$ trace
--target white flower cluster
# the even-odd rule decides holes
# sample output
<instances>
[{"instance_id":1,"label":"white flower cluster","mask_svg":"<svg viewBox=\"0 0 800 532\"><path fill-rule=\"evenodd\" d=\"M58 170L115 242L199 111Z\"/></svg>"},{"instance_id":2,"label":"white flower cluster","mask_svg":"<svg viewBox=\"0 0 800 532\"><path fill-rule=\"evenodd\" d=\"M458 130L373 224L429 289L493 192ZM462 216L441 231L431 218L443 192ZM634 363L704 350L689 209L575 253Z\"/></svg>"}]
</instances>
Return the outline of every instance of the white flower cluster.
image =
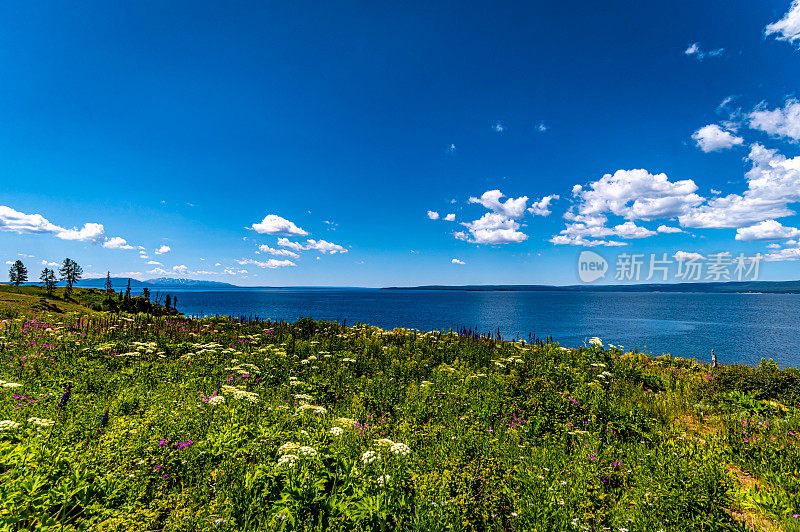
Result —
<instances>
[{"instance_id":1,"label":"white flower cluster","mask_svg":"<svg viewBox=\"0 0 800 532\"><path fill-rule=\"evenodd\" d=\"M5 388L15 388L22 387L22 384L6 381L0 380L0 386L4 387Z\"/></svg>"},{"instance_id":2,"label":"white flower cluster","mask_svg":"<svg viewBox=\"0 0 800 532\"><path fill-rule=\"evenodd\" d=\"M394 443L390 448L391 452L396 455L407 456L411 453L411 449L408 445L401 443Z\"/></svg>"},{"instance_id":3,"label":"white flower cluster","mask_svg":"<svg viewBox=\"0 0 800 532\"><path fill-rule=\"evenodd\" d=\"M309 411L315 414L320 415L324 415L328 412L326 408L321 406L317 406L308 404L300 405L300 410L303 412L307 412Z\"/></svg>"},{"instance_id":4,"label":"white flower cluster","mask_svg":"<svg viewBox=\"0 0 800 532\"><path fill-rule=\"evenodd\" d=\"M300 444L292 442L288 442L280 446L277 452L280 455L285 454L291 452L298 451L300 448Z\"/></svg>"},{"instance_id":5,"label":"white flower cluster","mask_svg":"<svg viewBox=\"0 0 800 532\"><path fill-rule=\"evenodd\" d=\"M27 421L32 424L40 428L44 428L52 426L56 423L53 420L41 418L31 417Z\"/></svg>"},{"instance_id":6,"label":"white flower cluster","mask_svg":"<svg viewBox=\"0 0 800 532\"><path fill-rule=\"evenodd\" d=\"M391 478L389 475L385 475L381 476L376 479L376 483L381 487L388 483Z\"/></svg>"},{"instance_id":7,"label":"white flower cluster","mask_svg":"<svg viewBox=\"0 0 800 532\"><path fill-rule=\"evenodd\" d=\"M368 450L363 453L361 459L364 464L368 465L381 460L381 456L374 451Z\"/></svg>"},{"instance_id":8,"label":"white flower cluster","mask_svg":"<svg viewBox=\"0 0 800 532\"><path fill-rule=\"evenodd\" d=\"M224 393L231 393L235 399L245 400L251 403L259 403L259 397L257 393L253 392L245 391L233 386L225 385L221 388Z\"/></svg>"},{"instance_id":9,"label":"white flower cluster","mask_svg":"<svg viewBox=\"0 0 800 532\"><path fill-rule=\"evenodd\" d=\"M335 420L335 421L338 425L342 425L346 427L351 427L357 424L357 421L353 419L341 417L340 417Z\"/></svg>"},{"instance_id":10,"label":"white flower cluster","mask_svg":"<svg viewBox=\"0 0 800 532\"><path fill-rule=\"evenodd\" d=\"M0 432L7 430L11 430L15 429L19 427L19 423L17 423L11 420L4 420L0 421Z\"/></svg>"},{"instance_id":11,"label":"white flower cluster","mask_svg":"<svg viewBox=\"0 0 800 532\"><path fill-rule=\"evenodd\" d=\"M589 344L593 346L602 347L603 345L602 340L598 337L593 337L589 339Z\"/></svg>"},{"instance_id":12,"label":"white flower cluster","mask_svg":"<svg viewBox=\"0 0 800 532\"><path fill-rule=\"evenodd\" d=\"M208 397L207 403L210 405L214 406L219 405L225 403L225 399L224 396L218 395L217 396L213 396L209 398Z\"/></svg>"},{"instance_id":13,"label":"white flower cluster","mask_svg":"<svg viewBox=\"0 0 800 532\"><path fill-rule=\"evenodd\" d=\"M293 397L297 400L301 402L301 404L307 404L314 400L314 399L311 395L307 394L294 394Z\"/></svg>"},{"instance_id":14,"label":"white flower cluster","mask_svg":"<svg viewBox=\"0 0 800 532\"><path fill-rule=\"evenodd\" d=\"M334 436L340 436L342 435L344 431L341 427L335 426L330 429L330 433Z\"/></svg>"},{"instance_id":15,"label":"white flower cluster","mask_svg":"<svg viewBox=\"0 0 800 532\"><path fill-rule=\"evenodd\" d=\"M297 455L289 454L284 454L279 458L277 462L278 466L285 466L290 468L294 466L295 462L299 459Z\"/></svg>"},{"instance_id":16,"label":"white flower cluster","mask_svg":"<svg viewBox=\"0 0 800 532\"><path fill-rule=\"evenodd\" d=\"M313 457L317 455L317 450L310 446L301 446L299 449L301 455L304 456Z\"/></svg>"}]
</instances>

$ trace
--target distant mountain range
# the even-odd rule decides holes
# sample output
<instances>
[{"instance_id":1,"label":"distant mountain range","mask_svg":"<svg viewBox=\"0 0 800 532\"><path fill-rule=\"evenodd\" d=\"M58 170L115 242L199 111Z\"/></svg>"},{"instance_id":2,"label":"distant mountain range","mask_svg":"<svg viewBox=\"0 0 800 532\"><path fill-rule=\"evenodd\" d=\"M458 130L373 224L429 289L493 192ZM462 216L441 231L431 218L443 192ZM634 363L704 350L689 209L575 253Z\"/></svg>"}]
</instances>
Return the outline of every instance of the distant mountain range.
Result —
<instances>
[{"instance_id":1,"label":"distant mountain range","mask_svg":"<svg viewBox=\"0 0 800 532\"><path fill-rule=\"evenodd\" d=\"M443 285L432 285L409 287L387 287L386 290L451 290L474 291L550 291L573 292L691 292L714 293L800 293L800 281L745 281L741 282L711 282L660 284L600 285L580 285L560 286L538 285L463 285L459 286Z\"/></svg>"},{"instance_id":2,"label":"distant mountain range","mask_svg":"<svg viewBox=\"0 0 800 532\"><path fill-rule=\"evenodd\" d=\"M132 288L157 287L157 288L198 287L236 287L236 285L222 282L163 277L154 279L144 280L130 279ZM84 279L79 281L75 286L88 287L97 287L101 288L105 287L106 278L100 278ZM111 282L114 289L118 290L127 286L129 278L112 277Z\"/></svg>"}]
</instances>

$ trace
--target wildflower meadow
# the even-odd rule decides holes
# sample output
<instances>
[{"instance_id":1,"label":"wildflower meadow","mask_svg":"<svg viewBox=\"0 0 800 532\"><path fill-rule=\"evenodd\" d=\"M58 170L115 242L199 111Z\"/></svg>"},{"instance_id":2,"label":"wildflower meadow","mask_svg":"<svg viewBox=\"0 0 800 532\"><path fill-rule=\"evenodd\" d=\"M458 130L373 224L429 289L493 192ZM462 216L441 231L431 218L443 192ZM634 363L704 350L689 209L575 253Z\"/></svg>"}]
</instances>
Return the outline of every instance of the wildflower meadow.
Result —
<instances>
[{"instance_id":1,"label":"wildflower meadow","mask_svg":"<svg viewBox=\"0 0 800 532\"><path fill-rule=\"evenodd\" d=\"M5 313L0 322L0 530L154 531L313 530L369 531L548 530L559 531L800 530L800 376L766 361L758 369L736 366L712 368L693 360L643 355L593 338L577 349L550 342L509 341L467 330L425 332L303 320L294 323L136 314Z\"/></svg>"}]
</instances>

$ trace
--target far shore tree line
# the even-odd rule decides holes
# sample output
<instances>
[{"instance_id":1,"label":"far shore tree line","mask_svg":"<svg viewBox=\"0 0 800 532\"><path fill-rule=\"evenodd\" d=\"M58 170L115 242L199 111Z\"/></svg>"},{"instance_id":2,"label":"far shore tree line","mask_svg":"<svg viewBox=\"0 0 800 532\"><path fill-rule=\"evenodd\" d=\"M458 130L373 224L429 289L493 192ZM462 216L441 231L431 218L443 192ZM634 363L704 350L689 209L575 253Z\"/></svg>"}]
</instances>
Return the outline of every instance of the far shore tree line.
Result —
<instances>
[{"instance_id":1,"label":"far shore tree line","mask_svg":"<svg viewBox=\"0 0 800 532\"><path fill-rule=\"evenodd\" d=\"M176 314L177 297L157 292L151 302L151 293L149 287L144 287L141 296L131 296L131 279L128 279L126 288L118 293L114 290L109 272L107 272L104 289L105 297L102 303L102 310L137 312L143 312L153 314ZM44 287L48 296L53 296L58 281L64 282L64 299L70 299L76 282L82 278L83 272L80 264L67 257L57 271L48 267L42 270L39 283ZM9 273L9 282L19 290L20 285L28 282L28 271L24 264L21 260L16 260L11 266Z\"/></svg>"}]
</instances>

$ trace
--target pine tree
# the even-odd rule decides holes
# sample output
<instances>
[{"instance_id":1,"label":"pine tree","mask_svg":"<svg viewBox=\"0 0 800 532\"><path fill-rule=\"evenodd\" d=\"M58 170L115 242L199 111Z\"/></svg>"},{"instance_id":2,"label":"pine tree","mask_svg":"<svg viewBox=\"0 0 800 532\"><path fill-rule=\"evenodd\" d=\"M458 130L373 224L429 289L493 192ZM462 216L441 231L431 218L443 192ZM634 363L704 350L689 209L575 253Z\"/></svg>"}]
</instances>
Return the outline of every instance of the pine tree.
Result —
<instances>
[{"instance_id":1,"label":"pine tree","mask_svg":"<svg viewBox=\"0 0 800 532\"><path fill-rule=\"evenodd\" d=\"M65 297L69 298L71 294L74 283L82 277L83 271L81 267L74 261L66 257L60 269L60 279L66 282L65 293Z\"/></svg>"},{"instance_id":2,"label":"pine tree","mask_svg":"<svg viewBox=\"0 0 800 532\"><path fill-rule=\"evenodd\" d=\"M129 277L127 284L124 296L124 298L127 302L131 297L131 280Z\"/></svg>"},{"instance_id":3,"label":"pine tree","mask_svg":"<svg viewBox=\"0 0 800 532\"><path fill-rule=\"evenodd\" d=\"M169 310L171 306L171 297L168 293L165 298L165 300L164 305L165 309Z\"/></svg>"},{"instance_id":4,"label":"pine tree","mask_svg":"<svg viewBox=\"0 0 800 532\"><path fill-rule=\"evenodd\" d=\"M142 291L142 296L145 300L149 302L150 300L150 292L149 288L145 287L144 287Z\"/></svg>"},{"instance_id":5,"label":"pine tree","mask_svg":"<svg viewBox=\"0 0 800 532\"><path fill-rule=\"evenodd\" d=\"M105 289L106 295L108 298L112 292L113 294L113 287L110 276L110 271L107 271L107 274L105 284Z\"/></svg>"},{"instance_id":6,"label":"pine tree","mask_svg":"<svg viewBox=\"0 0 800 532\"><path fill-rule=\"evenodd\" d=\"M27 281L27 270L21 260L16 260L12 265L9 272L9 276L10 282L19 288L20 284L21 284Z\"/></svg>"},{"instance_id":7,"label":"pine tree","mask_svg":"<svg viewBox=\"0 0 800 532\"><path fill-rule=\"evenodd\" d=\"M52 295L54 291L56 284L57 280L54 271L46 267L42 272L40 278L41 283L45 288L48 295Z\"/></svg>"}]
</instances>

